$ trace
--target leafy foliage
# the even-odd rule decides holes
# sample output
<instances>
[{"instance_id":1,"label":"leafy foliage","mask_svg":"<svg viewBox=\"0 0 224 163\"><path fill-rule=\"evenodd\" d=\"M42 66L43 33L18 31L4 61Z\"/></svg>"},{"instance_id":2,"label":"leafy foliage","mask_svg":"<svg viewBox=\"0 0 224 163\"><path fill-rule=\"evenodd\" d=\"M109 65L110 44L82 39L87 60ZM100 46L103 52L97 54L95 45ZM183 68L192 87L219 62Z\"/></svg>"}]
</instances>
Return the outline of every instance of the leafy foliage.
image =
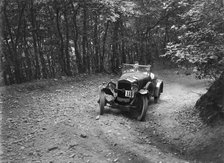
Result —
<instances>
[{"instance_id":1,"label":"leafy foliage","mask_svg":"<svg viewBox=\"0 0 224 163\"><path fill-rule=\"evenodd\" d=\"M224 19L223 21L224 13L224 9L223 5L214 1L196 1L192 6L187 12L180 15L181 20L185 23L177 25L174 29L178 36L178 39L174 41L167 44L167 51L163 57L167 57L177 64L196 66L195 69L199 78L203 77L207 77L217 78L221 73L224 69L224 47L223 43L224 39Z\"/></svg>"},{"instance_id":2,"label":"leafy foliage","mask_svg":"<svg viewBox=\"0 0 224 163\"><path fill-rule=\"evenodd\" d=\"M35 79L56 77L65 75L70 76L79 73L91 73L105 71L116 71L122 62L132 62L136 60L143 63L151 63L154 55L158 55L158 51L162 46L156 46L156 40L151 39L152 34L148 34L147 29L149 25L153 24L162 12L161 2L151 1L146 4L133 0L88 0L65 0L57 1L47 0L15 1L12 0L8 1L4 1L3 9L3 21L4 27L3 31L4 39L2 60L3 64L5 84L19 83ZM153 8L147 8L153 3ZM152 18L151 15L158 15Z\"/></svg>"},{"instance_id":3,"label":"leafy foliage","mask_svg":"<svg viewBox=\"0 0 224 163\"><path fill-rule=\"evenodd\" d=\"M219 74L223 68L223 24L223 6L215 1L167 0L152 0L148 1L128 0L50 0L25 0L21 1L5 0L3 4L3 54L2 58L5 83L8 84L19 83L35 79L77 75L77 73L113 72L117 71L121 63L125 62L130 63L137 60L143 64L152 64L156 57L162 54L178 64L188 66L189 64L197 66L197 70L200 76Z\"/></svg>"}]
</instances>

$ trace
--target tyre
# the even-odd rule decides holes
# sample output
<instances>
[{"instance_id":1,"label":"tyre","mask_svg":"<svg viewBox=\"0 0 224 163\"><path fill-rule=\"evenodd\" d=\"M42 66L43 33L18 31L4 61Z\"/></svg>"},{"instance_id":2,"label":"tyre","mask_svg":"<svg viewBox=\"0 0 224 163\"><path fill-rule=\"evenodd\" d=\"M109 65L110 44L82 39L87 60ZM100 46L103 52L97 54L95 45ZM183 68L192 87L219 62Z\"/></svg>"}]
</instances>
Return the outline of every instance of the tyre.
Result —
<instances>
[{"instance_id":1,"label":"tyre","mask_svg":"<svg viewBox=\"0 0 224 163\"><path fill-rule=\"evenodd\" d=\"M158 103L159 97L160 99L161 90L159 88L159 92L157 97L154 97L154 103Z\"/></svg>"},{"instance_id":2,"label":"tyre","mask_svg":"<svg viewBox=\"0 0 224 163\"><path fill-rule=\"evenodd\" d=\"M100 95L99 103L100 109L100 115L103 115L104 114L104 110L106 103L105 93L103 92L101 92Z\"/></svg>"},{"instance_id":3,"label":"tyre","mask_svg":"<svg viewBox=\"0 0 224 163\"><path fill-rule=\"evenodd\" d=\"M140 102L141 103L139 107L141 107L140 110L141 110L140 114L137 119L140 121L143 121L145 119L146 113L148 109L148 100L146 96L141 96L140 99L141 97Z\"/></svg>"},{"instance_id":4,"label":"tyre","mask_svg":"<svg viewBox=\"0 0 224 163\"><path fill-rule=\"evenodd\" d=\"M154 97L154 103L158 103L158 102L160 95L160 93L158 97Z\"/></svg>"}]
</instances>

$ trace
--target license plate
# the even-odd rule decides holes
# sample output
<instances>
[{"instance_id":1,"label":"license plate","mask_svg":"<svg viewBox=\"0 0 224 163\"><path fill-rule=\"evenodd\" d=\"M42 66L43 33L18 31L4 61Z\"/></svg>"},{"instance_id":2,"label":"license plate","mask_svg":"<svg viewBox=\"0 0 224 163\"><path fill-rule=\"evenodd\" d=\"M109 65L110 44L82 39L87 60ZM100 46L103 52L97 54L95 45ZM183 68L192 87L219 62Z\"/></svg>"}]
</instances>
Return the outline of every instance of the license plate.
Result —
<instances>
[{"instance_id":1,"label":"license plate","mask_svg":"<svg viewBox=\"0 0 224 163\"><path fill-rule=\"evenodd\" d=\"M125 97L129 97L132 98L133 96L133 92L131 91L127 91L126 89L125 93Z\"/></svg>"}]
</instances>

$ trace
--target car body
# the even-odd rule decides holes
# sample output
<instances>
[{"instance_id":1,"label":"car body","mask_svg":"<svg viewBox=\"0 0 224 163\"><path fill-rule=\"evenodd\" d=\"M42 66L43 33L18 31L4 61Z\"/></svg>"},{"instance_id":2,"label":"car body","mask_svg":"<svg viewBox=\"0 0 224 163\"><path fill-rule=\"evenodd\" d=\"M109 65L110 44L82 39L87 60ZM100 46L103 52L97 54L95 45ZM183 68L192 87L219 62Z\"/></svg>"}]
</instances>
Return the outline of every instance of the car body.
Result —
<instances>
[{"instance_id":1,"label":"car body","mask_svg":"<svg viewBox=\"0 0 224 163\"><path fill-rule=\"evenodd\" d=\"M149 65L141 65L137 64L123 64L122 69L122 74L117 82L110 81L110 82L100 87L100 95L99 99L100 111L101 116L104 112L105 106L108 105L111 107L121 109L135 109L139 114L137 119L141 121L145 118L150 98L153 97L155 102L157 102L160 96L163 91L163 81L157 78L150 70L151 66Z\"/></svg>"}]
</instances>

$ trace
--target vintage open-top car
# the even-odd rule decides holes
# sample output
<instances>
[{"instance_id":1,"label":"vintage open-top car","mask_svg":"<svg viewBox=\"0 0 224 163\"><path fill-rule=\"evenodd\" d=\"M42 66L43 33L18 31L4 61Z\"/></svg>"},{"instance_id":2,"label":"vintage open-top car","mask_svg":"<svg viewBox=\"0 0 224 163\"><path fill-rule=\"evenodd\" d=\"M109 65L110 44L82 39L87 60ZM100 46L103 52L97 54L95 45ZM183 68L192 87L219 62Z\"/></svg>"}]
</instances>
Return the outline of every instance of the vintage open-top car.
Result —
<instances>
[{"instance_id":1,"label":"vintage open-top car","mask_svg":"<svg viewBox=\"0 0 224 163\"><path fill-rule=\"evenodd\" d=\"M122 74L118 81L116 82L111 81L105 85L101 86L100 89L99 106L100 104L100 115L104 114L104 110L106 105L108 105L113 108L129 110L134 109L138 112L137 119L141 121L145 118L149 103L150 98L154 96L154 101L156 104L163 90L163 81L158 79L150 70L151 65L140 65L137 63L135 64L123 64L122 69Z\"/></svg>"}]
</instances>

